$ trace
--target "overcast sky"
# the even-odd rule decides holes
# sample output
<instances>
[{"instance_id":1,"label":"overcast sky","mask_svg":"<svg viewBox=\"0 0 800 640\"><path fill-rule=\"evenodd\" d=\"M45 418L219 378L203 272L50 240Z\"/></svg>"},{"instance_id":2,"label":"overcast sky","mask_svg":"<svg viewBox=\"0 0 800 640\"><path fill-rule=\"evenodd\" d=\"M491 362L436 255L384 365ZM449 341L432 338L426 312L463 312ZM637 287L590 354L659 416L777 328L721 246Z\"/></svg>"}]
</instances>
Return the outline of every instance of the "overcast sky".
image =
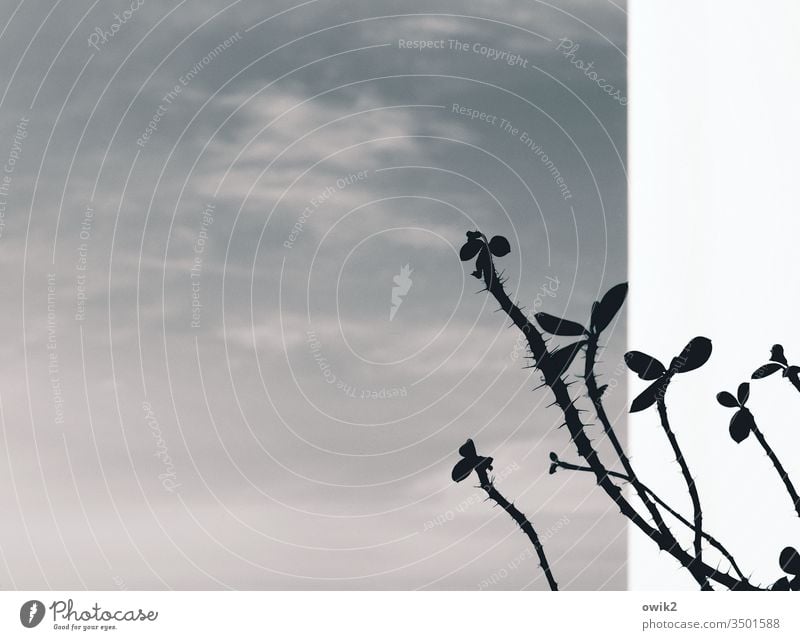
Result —
<instances>
[{"instance_id":1,"label":"overcast sky","mask_svg":"<svg viewBox=\"0 0 800 640\"><path fill-rule=\"evenodd\" d=\"M471 436L483 455L494 455L498 486L538 528L560 586L571 589L617 589L625 587L625 522L587 475L547 474L550 450L574 457L557 411L525 363L517 335L457 257L467 229L508 236L513 251L499 262L520 305L583 320L602 291L626 279L625 14L621 1L440 1L174 2L12 2L0 19L0 163L0 258L2 262L0 498L0 586L6 588L547 589L525 538L502 511L485 502L471 480L457 485L449 479L457 448ZM604 355L612 416L619 417L626 401L620 362L626 328L620 319ZM419 51L404 42L421 40L440 45ZM394 277L402 283L392 318Z\"/></svg>"}]
</instances>

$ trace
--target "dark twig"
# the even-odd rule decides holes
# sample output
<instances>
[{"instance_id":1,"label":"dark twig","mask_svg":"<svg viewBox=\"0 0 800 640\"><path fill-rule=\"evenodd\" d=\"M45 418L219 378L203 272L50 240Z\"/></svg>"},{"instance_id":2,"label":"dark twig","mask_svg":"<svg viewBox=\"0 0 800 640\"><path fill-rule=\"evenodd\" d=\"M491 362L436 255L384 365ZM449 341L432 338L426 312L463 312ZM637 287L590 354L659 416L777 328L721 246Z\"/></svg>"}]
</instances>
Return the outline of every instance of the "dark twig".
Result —
<instances>
[{"instance_id":1,"label":"dark twig","mask_svg":"<svg viewBox=\"0 0 800 640\"><path fill-rule=\"evenodd\" d=\"M693 523L671 507L646 485L640 482L639 484L648 495L658 504L684 525L694 531L694 527ZM730 552L717 540L706 531L703 531L701 535L728 560L734 570L743 580L746 578ZM590 468L583 466L576 465L558 460L556 460L552 463L557 467L570 470L585 472L591 472ZM609 475L631 483L631 478L628 476L619 472L609 471Z\"/></svg>"},{"instance_id":2,"label":"dark twig","mask_svg":"<svg viewBox=\"0 0 800 640\"><path fill-rule=\"evenodd\" d=\"M767 454L784 484L792 500L796 512L800 517L800 499L790 479L788 474L780 462L774 451L767 442L763 434L753 421L751 430Z\"/></svg>"},{"instance_id":3,"label":"dark twig","mask_svg":"<svg viewBox=\"0 0 800 640\"><path fill-rule=\"evenodd\" d=\"M748 590L759 589L745 580L741 580L707 565L684 550L672 534L652 527L632 506L625 498L620 489L612 480L584 431L584 427L559 368L553 366L550 353L542 336L516 304L509 298L497 273L492 258L488 255L477 272L484 281L487 291L491 293L502 309L524 335L535 363L542 373L545 383L550 389L565 418L565 424L580 456L585 459L595 476L597 484L614 500L622 514L626 517L657 544L659 548L669 553L692 574L693 578L702 586L706 585L709 578L733 590Z\"/></svg>"},{"instance_id":4,"label":"dark twig","mask_svg":"<svg viewBox=\"0 0 800 640\"><path fill-rule=\"evenodd\" d=\"M663 532L667 532L667 527L661 515L653 501L649 498L644 486L639 480L633 469L629 459L623 448L609 419L604 408L594 372L598 345L598 337L592 333L588 340L586 349L585 366L585 382L589 397L595 408L595 412L603 427L605 432L624 468L630 483L634 488L642 502L648 510L657 526Z\"/></svg>"},{"instance_id":5,"label":"dark twig","mask_svg":"<svg viewBox=\"0 0 800 640\"><path fill-rule=\"evenodd\" d=\"M666 434L675 455L676 459L686 483L693 507L694 517L694 539L695 561L699 563L702 562L702 510L696 486L676 437L670 426L664 396L668 379L664 388L657 398L657 405L662 427ZM706 590L711 589L709 585L703 583L702 588Z\"/></svg>"},{"instance_id":6,"label":"dark twig","mask_svg":"<svg viewBox=\"0 0 800 640\"><path fill-rule=\"evenodd\" d=\"M487 493L488 497L504 509L519 526L529 539L534 547L538 556L541 567L547 579L551 591L558 591L558 587L545 554L544 549L534 528L525 515L520 511L499 492L494 485L493 481L489 479L487 468L478 466L475 470L479 478L481 488Z\"/></svg>"}]
</instances>

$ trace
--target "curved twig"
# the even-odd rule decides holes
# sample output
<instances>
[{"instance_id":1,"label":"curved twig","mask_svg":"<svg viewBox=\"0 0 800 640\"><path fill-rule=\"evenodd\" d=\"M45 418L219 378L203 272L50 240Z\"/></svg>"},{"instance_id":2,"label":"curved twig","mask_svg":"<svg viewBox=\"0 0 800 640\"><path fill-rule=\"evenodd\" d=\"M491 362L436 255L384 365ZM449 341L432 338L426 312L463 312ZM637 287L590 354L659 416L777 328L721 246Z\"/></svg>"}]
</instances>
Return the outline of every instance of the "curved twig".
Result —
<instances>
[{"instance_id":1,"label":"curved twig","mask_svg":"<svg viewBox=\"0 0 800 640\"><path fill-rule=\"evenodd\" d=\"M571 397L566 383L561 376L561 371L551 364L551 355L542 336L516 304L508 297L490 255L482 271L482 276L487 290L525 337L536 366L541 370L545 383L550 389L565 418L565 424L580 456L585 459L595 476L597 483L618 506L622 514L656 543L658 547L668 553L690 572L695 580L703 587L711 579L733 590L755 590L760 589L746 580L739 579L707 565L683 549L671 533L652 527L633 507L625 498L621 490L612 480L585 432L583 423Z\"/></svg>"},{"instance_id":2,"label":"curved twig","mask_svg":"<svg viewBox=\"0 0 800 640\"><path fill-rule=\"evenodd\" d=\"M657 396L657 405L662 427L666 434L675 455L682 474L685 480L693 507L695 560L702 563L702 510L696 486L676 437L670 426L663 392ZM701 587L706 590L711 588L706 583ZM665 381L665 390L669 381Z\"/></svg>"},{"instance_id":3,"label":"curved twig","mask_svg":"<svg viewBox=\"0 0 800 640\"><path fill-rule=\"evenodd\" d=\"M800 518L800 499L790 479L788 474L780 462L774 451L767 442L763 434L754 422L752 423L751 430L759 442L774 466L778 474L782 480L793 502L795 510Z\"/></svg>"},{"instance_id":4,"label":"curved twig","mask_svg":"<svg viewBox=\"0 0 800 640\"><path fill-rule=\"evenodd\" d=\"M609 420L602 402L594 371L598 346L598 336L591 334L587 342L585 361L585 373L584 377L589 397L595 409L595 412L625 471L629 481L636 491L639 497L651 515L657 527L663 532L669 531L667 526L653 501L649 499L644 486L639 480Z\"/></svg>"},{"instance_id":5,"label":"curved twig","mask_svg":"<svg viewBox=\"0 0 800 640\"><path fill-rule=\"evenodd\" d=\"M648 495L657 503L683 524L694 531L694 524L670 506L651 489L646 485L640 482L639 484ZM700 533L709 543L713 547L719 551L728 561L741 579L746 580L746 576L742 572L731 553L717 540L706 531ZM591 472L590 468L569 463L558 460L552 463L557 467L571 470L585 472ZM613 471L608 471L609 475L626 481L631 482L631 478L624 474Z\"/></svg>"},{"instance_id":6,"label":"curved twig","mask_svg":"<svg viewBox=\"0 0 800 640\"><path fill-rule=\"evenodd\" d=\"M499 492L489 478L487 470L482 466L475 469L479 478L481 488L487 493L488 497L504 509L515 521L530 540L534 547L538 556L541 567L547 579L551 591L558 591L558 587L545 554L544 549L533 526L524 514L520 511Z\"/></svg>"}]
</instances>

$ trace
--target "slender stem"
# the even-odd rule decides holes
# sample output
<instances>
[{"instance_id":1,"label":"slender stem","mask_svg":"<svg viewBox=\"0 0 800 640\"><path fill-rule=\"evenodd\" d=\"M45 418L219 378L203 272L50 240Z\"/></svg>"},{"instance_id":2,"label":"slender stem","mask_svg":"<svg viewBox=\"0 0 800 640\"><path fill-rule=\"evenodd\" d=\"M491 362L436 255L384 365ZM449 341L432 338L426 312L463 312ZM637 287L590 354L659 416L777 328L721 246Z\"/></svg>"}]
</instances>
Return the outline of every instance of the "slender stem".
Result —
<instances>
[{"instance_id":1,"label":"slender stem","mask_svg":"<svg viewBox=\"0 0 800 640\"><path fill-rule=\"evenodd\" d=\"M547 579L551 591L558 591L558 587L545 554L544 549L533 526L524 514L520 511L499 492L489 478L485 468L480 467L476 469L480 482L481 487L487 494L490 499L494 501L506 511L515 521L530 540L534 547L538 556L541 567Z\"/></svg>"},{"instance_id":2,"label":"slender stem","mask_svg":"<svg viewBox=\"0 0 800 640\"><path fill-rule=\"evenodd\" d=\"M696 562L702 562L702 510L696 486L675 435L670 426L664 396L669 381L666 380L664 388L657 398L657 405L662 427L666 434L675 455L676 459L686 483L693 507L694 517L694 542L695 558ZM707 585L703 584L703 589L706 590Z\"/></svg>"},{"instance_id":3,"label":"slender stem","mask_svg":"<svg viewBox=\"0 0 800 640\"><path fill-rule=\"evenodd\" d=\"M640 482L640 485L647 494L656 502L683 524L694 531L694 525L686 518L670 506L651 489ZM728 560L731 566L742 579L746 579L731 553L717 540L704 530L701 535ZM554 464L561 468L584 472L591 472L590 468L583 466L576 465L558 460ZM630 482L632 478L619 472L609 471L609 475Z\"/></svg>"},{"instance_id":4,"label":"slender stem","mask_svg":"<svg viewBox=\"0 0 800 640\"><path fill-rule=\"evenodd\" d=\"M585 366L585 382L589 397L593 404L597 415L631 483L642 502L650 513L657 527L663 532L668 531L667 526L653 501L649 498L644 486L639 480L620 442L603 406L594 371L598 346L597 342L598 336L591 335L588 340L586 351Z\"/></svg>"},{"instance_id":5,"label":"slender stem","mask_svg":"<svg viewBox=\"0 0 800 640\"><path fill-rule=\"evenodd\" d=\"M584 431L584 426L559 370L551 365L550 356L542 336L517 305L513 303L506 293L495 268L493 260L489 257L488 264L483 273L485 285L502 309L525 336L532 355L565 418L565 423L579 455L586 460L595 476L597 483L618 506L622 514L626 517L657 544L659 548L667 552L691 573L694 579L703 587L709 578L733 590L752 590L759 589L747 581L738 579L703 563L684 550L670 532L663 532L649 525L624 497L620 489L611 479Z\"/></svg>"},{"instance_id":6,"label":"slender stem","mask_svg":"<svg viewBox=\"0 0 800 640\"><path fill-rule=\"evenodd\" d=\"M800 517L800 498L787 473L773 450L767 442L763 434L753 421L751 429L773 464L778 474L781 478L793 502L795 510Z\"/></svg>"}]
</instances>

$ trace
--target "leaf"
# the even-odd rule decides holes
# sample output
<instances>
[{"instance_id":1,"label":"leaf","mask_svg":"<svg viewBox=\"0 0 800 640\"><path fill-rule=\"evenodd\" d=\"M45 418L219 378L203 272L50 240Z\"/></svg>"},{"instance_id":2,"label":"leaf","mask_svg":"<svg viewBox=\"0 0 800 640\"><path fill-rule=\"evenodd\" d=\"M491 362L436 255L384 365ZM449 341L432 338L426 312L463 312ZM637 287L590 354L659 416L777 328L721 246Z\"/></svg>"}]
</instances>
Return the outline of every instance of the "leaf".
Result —
<instances>
[{"instance_id":1,"label":"leaf","mask_svg":"<svg viewBox=\"0 0 800 640\"><path fill-rule=\"evenodd\" d=\"M800 555L794 547L788 546L782 550L779 558L779 562L782 569L787 573L794 575L800 574Z\"/></svg>"},{"instance_id":2,"label":"leaf","mask_svg":"<svg viewBox=\"0 0 800 640\"><path fill-rule=\"evenodd\" d=\"M705 337L699 336L692 339L684 348L680 355L673 359L669 369L676 373L681 373L691 371L700 367L708 361L712 351L712 345L711 340Z\"/></svg>"},{"instance_id":3,"label":"leaf","mask_svg":"<svg viewBox=\"0 0 800 640\"><path fill-rule=\"evenodd\" d=\"M666 372L662 363L656 359L640 351L630 351L625 354L624 358L627 366L639 376L642 380L652 380L658 378Z\"/></svg>"},{"instance_id":4,"label":"leaf","mask_svg":"<svg viewBox=\"0 0 800 640\"><path fill-rule=\"evenodd\" d=\"M752 379L761 379L771 375L782 368L781 364L775 363L768 363L758 368L751 376Z\"/></svg>"},{"instance_id":5,"label":"leaf","mask_svg":"<svg viewBox=\"0 0 800 640\"><path fill-rule=\"evenodd\" d=\"M730 422L729 428L729 432L732 438L736 443L740 443L748 437L751 431L752 422L752 415L745 409L741 409L735 413Z\"/></svg>"},{"instance_id":6,"label":"leaf","mask_svg":"<svg viewBox=\"0 0 800 640\"><path fill-rule=\"evenodd\" d=\"M536 320L545 331L554 335L567 336L578 336L584 334L585 330L583 326L575 322L560 318L543 312L535 314Z\"/></svg>"},{"instance_id":7,"label":"leaf","mask_svg":"<svg viewBox=\"0 0 800 640\"><path fill-rule=\"evenodd\" d=\"M470 437L458 450L458 453L463 457L468 458L473 457L477 457L476 449L473 441Z\"/></svg>"},{"instance_id":8,"label":"leaf","mask_svg":"<svg viewBox=\"0 0 800 640\"><path fill-rule=\"evenodd\" d=\"M788 378L796 380L800 379L798 375L800 372L800 367L793 365L787 367L783 372L783 376Z\"/></svg>"},{"instance_id":9,"label":"leaf","mask_svg":"<svg viewBox=\"0 0 800 640\"><path fill-rule=\"evenodd\" d=\"M790 591L790 586L789 581L787 577L783 577L774 583L771 589L773 591Z\"/></svg>"},{"instance_id":10,"label":"leaf","mask_svg":"<svg viewBox=\"0 0 800 640\"><path fill-rule=\"evenodd\" d=\"M778 344L774 344L771 350L771 354L770 359L771 361L780 363L786 366L788 365L787 359L786 359L782 345Z\"/></svg>"},{"instance_id":11,"label":"leaf","mask_svg":"<svg viewBox=\"0 0 800 640\"><path fill-rule=\"evenodd\" d=\"M510 253L511 249L509 242L504 236L497 235L491 238L489 242L489 249L492 254L498 257L502 257Z\"/></svg>"},{"instance_id":12,"label":"leaf","mask_svg":"<svg viewBox=\"0 0 800 640\"><path fill-rule=\"evenodd\" d=\"M628 283L622 283L611 288L593 308L591 318L591 327L596 334L601 333L610 323L621 307L627 294L628 287Z\"/></svg>"},{"instance_id":13,"label":"leaf","mask_svg":"<svg viewBox=\"0 0 800 640\"><path fill-rule=\"evenodd\" d=\"M667 380L660 378L649 386L638 396L634 400L631 406L630 413L638 412L648 408L654 404L660 395L666 392Z\"/></svg>"},{"instance_id":14,"label":"leaf","mask_svg":"<svg viewBox=\"0 0 800 640\"><path fill-rule=\"evenodd\" d=\"M744 382L739 385L737 392L737 397L740 404L743 405L746 403L749 398L750 392L750 386L748 382Z\"/></svg>"},{"instance_id":15,"label":"leaf","mask_svg":"<svg viewBox=\"0 0 800 640\"><path fill-rule=\"evenodd\" d=\"M476 465L477 460L464 458L457 463L453 468L451 474L452 479L456 482L460 482L467 478L472 472Z\"/></svg>"},{"instance_id":16,"label":"leaf","mask_svg":"<svg viewBox=\"0 0 800 640\"><path fill-rule=\"evenodd\" d=\"M550 475L555 474L557 469L557 465L554 463L550 465L549 469L549 473Z\"/></svg>"},{"instance_id":17,"label":"leaf","mask_svg":"<svg viewBox=\"0 0 800 640\"><path fill-rule=\"evenodd\" d=\"M726 391L724 391L717 394L716 399L722 406L731 408L739 406L739 403L735 397L730 393Z\"/></svg>"},{"instance_id":18,"label":"leaf","mask_svg":"<svg viewBox=\"0 0 800 640\"><path fill-rule=\"evenodd\" d=\"M549 357L549 362L557 373L562 374L566 371L575 357L582 347L586 344L586 340L582 340L559 349L551 353Z\"/></svg>"},{"instance_id":19,"label":"leaf","mask_svg":"<svg viewBox=\"0 0 800 640\"><path fill-rule=\"evenodd\" d=\"M459 255L462 261L467 261L475 257L483 246L483 242L476 239L470 239L461 247Z\"/></svg>"}]
</instances>

